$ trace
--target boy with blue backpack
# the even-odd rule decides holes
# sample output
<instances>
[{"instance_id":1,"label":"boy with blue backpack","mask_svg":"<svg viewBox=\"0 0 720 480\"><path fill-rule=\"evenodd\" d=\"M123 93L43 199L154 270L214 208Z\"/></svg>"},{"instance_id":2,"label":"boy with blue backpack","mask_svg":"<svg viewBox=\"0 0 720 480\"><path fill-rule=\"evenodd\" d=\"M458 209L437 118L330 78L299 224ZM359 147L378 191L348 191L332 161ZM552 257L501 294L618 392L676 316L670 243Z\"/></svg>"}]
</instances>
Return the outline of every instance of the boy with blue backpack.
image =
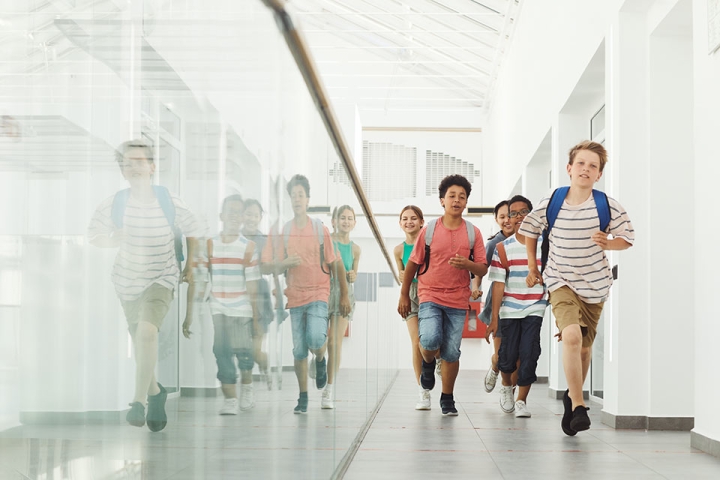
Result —
<instances>
[{"instance_id":1,"label":"boy with blue backpack","mask_svg":"<svg viewBox=\"0 0 720 480\"><path fill-rule=\"evenodd\" d=\"M124 142L118 149L117 160L122 173L131 187L118 192L101 203L97 208L89 226L89 241L95 246L119 249L112 272L112 280L126 316L135 351L136 366L135 395L126 418L131 425L141 427L146 423L151 431L160 431L168 424L165 409L167 393L164 387L156 381L155 371L158 355L158 332L168 311L179 279L182 259L182 235L188 238L188 257L192 259L197 239L205 234L204 226L177 197L172 196L166 188L152 184L155 167L152 148L140 140ZM186 267L183 278L192 276Z\"/></svg>"},{"instance_id":2,"label":"boy with blue backpack","mask_svg":"<svg viewBox=\"0 0 720 480\"><path fill-rule=\"evenodd\" d=\"M529 271L526 281L528 287L544 283L549 294L549 299L563 345L563 362L568 388L563 397L564 411L561 426L565 434L572 436L589 428L591 424L583 398L582 387L588 372L592 353L592 347L604 303L608 296L614 278L604 250L625 250L634 243L634 231L628 215L618 202L592 187L601 178L607 159L607 152L601 144L585 140L570 149L567 170L571 182L570 186L556 189L550 198L545 198L524 220L517 236L525 236ZM543 238L541 266L543 271L538 270L536 254L537 240L541 234Z\"/></svg>"},{"instance_id":3,"label":"boy with blue backpack","mask_svg":"<svg viewBox=\"0 0 720 480\"><path fill-rule=\"evenodd\" d=\"M462 218L471 190L471 183L462 175L452 175L444 178L439 185L440 202L444 209L443 216L428 223L420 232L409 260L406 265L398 308L398 312L404 319L411 311L410 289L413 279L418 273L418 294L420 303L418 313L420 348L422 357L421 386L424 390L432 390L435 384L435 356L439 351L442 362L442 394L440 400L442 414L446 416L458 416L453 394L455 381L459 370L460 347L465 320L469 307L471 275L484 276L487 271L484 243L479 229Z\"/></svg>"}]
</instances>

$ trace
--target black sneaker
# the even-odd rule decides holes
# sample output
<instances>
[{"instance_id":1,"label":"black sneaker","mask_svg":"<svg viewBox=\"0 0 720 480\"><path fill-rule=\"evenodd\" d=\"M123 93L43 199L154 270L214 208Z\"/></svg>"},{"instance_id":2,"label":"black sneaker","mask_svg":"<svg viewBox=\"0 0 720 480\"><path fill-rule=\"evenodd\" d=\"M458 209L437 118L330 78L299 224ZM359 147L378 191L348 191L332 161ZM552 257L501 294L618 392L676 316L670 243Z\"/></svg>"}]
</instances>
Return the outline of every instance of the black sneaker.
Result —
<instances>
[{"instance_id":1,"label":"black sneaker","mask_svg":"<svg viewBox=\"0 0 720 480\"><path fill-rule=\"evenodd\" d=\"M573 417L572 408L572 401L569 396L569 390L566 390L563 396L564 415L561 422L561 426L564 433L569 436L575 436L577 432L570 427L570 424Z\"/></svg>"},{"instance_id":2,"label":"black sneaker","mask_svg":"<svg viewBox=\"0 0 720 480\"><path fill-rule=\"evenodd\" d=\"M588 408L582 405L580 405L573 410L572 419L570 423L570 428L577 432L581 431L588 430L591 424L590 420L587 413Z\"/></svg>"},{"instance_id":3,"label":"black sneaker","mask_svg":"<svg viewBox=\"0 0 720 480\"><path fill-rule=\"evenodd\" d=\"M301 394L298 400L297 406L294 409L294 413L297 414L303 414L307 412L308 400L307 394L305 395Z\"/></svg>"},{"instance_id":4,"label":"black sneaker","mask_svg":"<svg viewBox=\"0 0 720 480\"><path fill-rule=\"evenodd\" d=\"M443 416L458 416L458 412L455 406L455 403L453 399L441 399L440 404Z\"/></svg>"},{"instance_id":5,"label":"black sneaker","mask_svg":"<svg viewBox=\"0 0 720 480\"><path fill-rule=\"evenodd\" d=\"M316 368L316 383L317 389L321 390L326 386L327 382L327 362L325 358L321 360L316 360L315 364Z\"/></svg>"},{"instance_id":6,"label":"black sneaker","mask_svg":"<svg viewBox=\"0 0 720 480\"><path fill-rule=\"evenodd\" d=\"M156 432L163 430L167 424L167 417L165 409L165 406L167 398L167 390L158 382L158 386L161 392L152 396L148 396L148 411L146 419L147 421L148 427L151 431Z\"/></svg>"},{"instance_id":7,"label":"black sneaker","mask_svg":"<svg viewBox=\"0 0 720 480\"><path fill-rule=\"evenodd\" d=\"M435 371L436 361L434 358L430 364L422 360L422 372L420 378L420 383L423 389L428 390L432 390L435 385Z\"/></svg>"},{"instance_id":8,"label":"black sneaker","mask_svg":"<svg viewBox=\"0 0 720 480\"><path fill-rule=\"evenodd\" d=\"M126 420L130 425L138 427L143 427L145 424L145 408L142 403L138 402L134 402L129 404L131 407L126 416Z\"/></svg>"}]
</instances>

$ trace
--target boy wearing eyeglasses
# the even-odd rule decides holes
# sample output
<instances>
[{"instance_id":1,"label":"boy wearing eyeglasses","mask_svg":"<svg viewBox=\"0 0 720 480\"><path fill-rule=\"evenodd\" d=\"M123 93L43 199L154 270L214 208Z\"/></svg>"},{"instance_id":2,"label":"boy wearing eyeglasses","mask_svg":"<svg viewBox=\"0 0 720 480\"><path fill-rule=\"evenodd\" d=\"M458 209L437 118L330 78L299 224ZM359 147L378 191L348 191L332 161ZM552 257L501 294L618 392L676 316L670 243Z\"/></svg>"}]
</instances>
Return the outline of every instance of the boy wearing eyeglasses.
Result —
<instances>
[{"instance_id":1,"label":"boy wearing eyeglasses","mask_svg":"<svg viewBox=\"0 0 720 480\"><path fill-rule=\"evenodd\" d=\"M492 297L503 301L493 303L492 307L491 322L486 331L486 340L499 329L503 332L503 339L499 350L498 367L501 373L502 383L500 390L500 407L506 413L514 413L516 418L530 418L531 414L527 407L527 399L531 386L537 379L536 373L537 363L541 352L540 335L544 313L547 306L547 301L544 286L539 284L528 287L525 281L528 271L527 252L524 239L516 235L524 218L532 211L532 202L519 194L509 200L509 218L514 234L495 249L489 270L489 279L493 286ZM518 369L517 384L519 388L517 400L515 400L512 375ZM538 247L536 260L538 263L541 253Z\"/></svg>"},{"instance_id":2,"label":"boy wearing eyeglasses","mask_svg":"<svg viewBox=\"0 0 720 480\"><path fill-rule=\"evenodd\" d=\"M549 299L563 345L563 366L568 386L563 398L564 410L561 426L565 435L574 436L577 432L589 429L591 423L583 398L582 386L588 373L592 352L592 347L604 303L608 296L614 278L604 250L625 250L634 243L634 230L627 213L617 201L593 190L594 184L600 180L607 160L607 153L602 144L584 140L569 151L569 161L566 167L571 182L557 211L558 203L551 202L555 197L545 198L524 220L517 235L526 237L528 264L527 286L544 283L549 293ZM548 235L549 253L542 275L538 267L535 254L539 237L551 225ZM606 221L608 226L599 228Z\"/></svg>"}]
</instances>

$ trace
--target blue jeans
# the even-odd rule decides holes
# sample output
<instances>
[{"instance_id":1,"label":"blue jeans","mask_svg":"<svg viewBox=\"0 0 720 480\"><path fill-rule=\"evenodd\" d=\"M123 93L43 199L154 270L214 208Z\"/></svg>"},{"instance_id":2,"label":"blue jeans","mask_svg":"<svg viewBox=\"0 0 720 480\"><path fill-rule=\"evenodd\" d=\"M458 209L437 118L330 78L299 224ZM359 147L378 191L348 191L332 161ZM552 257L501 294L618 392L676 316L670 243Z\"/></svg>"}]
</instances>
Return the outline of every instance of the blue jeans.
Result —
<instances>
[{"instance_id":1,"label":"blue jeans","mask_svg":"<svg viewBox=\"0 0 720 480\"><path fill-rule=\"evenodd\" d=\"M420 344L424 350L431 351L440 349L440 355L442 360L450 363L458 361L460 357L460 347L463 329L467 313L467 309L459 309L445 306L430 302L422 302L419 307L418 317Z\"/></svg>"},{"instance_id":2,"label":"blue jeans","mask_svg":"<svg viewBox=\"0 0 720 480\"><path fill-rule=\"evenodd\" d=\"M504 373L512 373L516 370L518 358L520 362L518 375L518 386L529 386L537 380L536 371L538 359L541 353L540 334L543 318L539 316L529 316L521 319L511 318L502 319L498 320L502 326L503 334L502 341L499 351L498 369Z\"/></svg>"},{"instance_id":3,"label":"blue jeans","mask_svg":"<svg viewBox=\"0 0 720 480\"><path fill-rule=\"evenodd\" d=\"M320 349L325 343L327 338L328 324L328 302L316 301L299 307L290 308L293 343L293 355L295 360L302 360L308 357L308 349L315 350Z\"/></svg>"},{"instance_id":4,"label":"blue jeans","mask_svg":"<svg viewBox=\"0 0 720 480\"><path fill-rule=\"evenodd\" d=\"M252 371L254 364L254 360L252 348L252 319L248 318L228 317L221 314L213 315L214 335L213 352L216 358L218 369L217 378L223 384L237 384L238 368L242 371ZM234 365L236 357L238 366Z\"/></svg>"}]
</instances>

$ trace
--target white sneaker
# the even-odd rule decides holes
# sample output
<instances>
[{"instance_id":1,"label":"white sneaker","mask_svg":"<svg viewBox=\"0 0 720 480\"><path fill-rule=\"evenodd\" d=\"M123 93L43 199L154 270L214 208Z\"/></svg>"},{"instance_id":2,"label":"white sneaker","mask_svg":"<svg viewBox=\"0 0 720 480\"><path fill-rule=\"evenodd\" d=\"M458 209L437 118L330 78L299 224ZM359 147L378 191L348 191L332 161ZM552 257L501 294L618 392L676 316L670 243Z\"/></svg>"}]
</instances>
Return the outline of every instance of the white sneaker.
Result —
<instances>
[{"instance_id":1,"label":"white sneaker","mask_svg":"<svg viewBox=\"0 0 720 480\"><path fill-rule=\"evenodd\" d=\"M328 383L322 391L321 406L322 409L334 409L334 389L333 384Z\"/></svg>"},{"instance_id":2,"label":"white sneaker","mask_svg":"<svg viewBox=\"0 0 720 480\"><path fill-rule=\"evenodd\" d=\"M237 415L238 413L239 403L237 398L226 398L223 403L223 405L219 411L219 415Z\"/></svg>"},{"instance_id":3,"label":"white sneaker","mask_svg":"<svg viewBox=\"0 0 720 480\"><path fill-rule=\"evenodd\" d=\"M252 408L255 406L254 399L253 384L241 384L241 390L239 403L240 407L240 410L244 411Z\"/></svg>"},{"instance_id":4,"label":"white sneaker","mask_svg":"<svg viewBox=\"0 0 720 480\"><path fill-rule=\"evenodd\" d=\"M415 407L416 410L431 410L431 395L430 390L420 388L419 393L420 398Z\"/></svg>"},{"instance_id":5,"label":"white sneaker","mask_svg":"<svg viewBox=\"0 0 720 480\"><path fill-rule=\"evenodd\" d=\"M499 376L499 372L495 372L492 368L489 368L484 380L484 387L486 392L491 393L494 389L496 385L498 376Z\"/></svg>"},{"instance_id":6,"label":"white sneaker","mask_svg":"<svg viewBox=\"0 0 720 480\"><path fill-rule=\"evenodd\" d=\"M308 363L308 374L311 379L315 379L316 377L316 360L315 356L312 356L312 357Z\"/></svg>"},{"instance_id":7,"label":"white sneaker","mask_svg":"<svg viewBox=\"0 0 720 480\"><path fill-rule=\"evenodd\" d=\"M523 401L519 401L515 402L515 417L518 418L530 418L532 414L531 413L528 409L526 403Z\"/></svg>"},{"instance_id":8,"label":"white sneaker","mask_svg":"<svg viewBox=\"0 0 720 480\"><path fill-rule=\"evenodd\" d=\"M500 405L502 410L506 413L510 413L514 412L515 408L515 404L513 390L513 386L501 386L499 391L500 395Z\"/></svg>"}]
</instances>

